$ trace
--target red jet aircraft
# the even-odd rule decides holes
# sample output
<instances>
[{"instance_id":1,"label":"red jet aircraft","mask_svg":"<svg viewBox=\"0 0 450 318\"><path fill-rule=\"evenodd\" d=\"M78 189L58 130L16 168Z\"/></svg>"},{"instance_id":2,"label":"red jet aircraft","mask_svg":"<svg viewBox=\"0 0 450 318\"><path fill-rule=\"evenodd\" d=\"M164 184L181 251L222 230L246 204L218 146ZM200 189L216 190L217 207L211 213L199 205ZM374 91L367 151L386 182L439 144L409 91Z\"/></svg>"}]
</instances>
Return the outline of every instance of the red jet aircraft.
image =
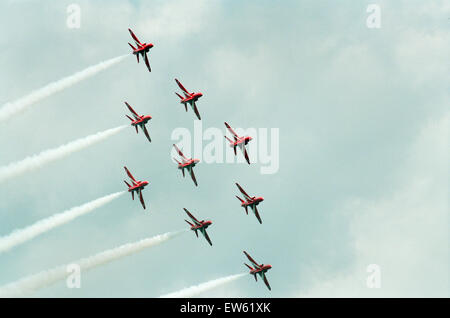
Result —
<instances>
[{"instance_id":1,"label":"red jet aircraft","mask_svg":"<svg viewBox=\"0 0 450 318\"><path fill-rule=\"evenodd\" d=\"M241 186L237 183L236 184L237 186L240 191L243 195L245 199L245 201L240 198L240 197L236 196L239 201L241 202L241 206L244 207L247 214L248 216L248 207L250 207L254 213L260 224L261 223L262 225L262 221L259 214L257 209L257 205L264 200L263 197L261 197L249 196Z\"/></svg>"},{"instance_id":2,"label":"red jet aircraft","mask_svg":"<svg viewBox=\"0 0 450 318\"><path fill-rule=\"evenodd\" d=\"M243 251L249 260L255 267L256 268L253 268L245 263L243 264L246 265L250 270L250 272L254 277L257 282L257 275L259 275L264 281L264 282L270 291L272 289L271 288L265 274L268 270L272 268L272 266L271 265L257 264L249 254L245 251Z\"/></svg>"},{"instance_id":3,"label":"red jet aircraft","mask_svg":"<svg viewBox=\"0 0 450 318\"><path fill-rule=\"evenodd\" d=\"M128 192L131 192L133 201L134 199L134 193L135 191L139 195L140 201L144 209L146 208L145 205L142 194L142 190L150 183L147 181L140 181L136 180L127 168L128 167L124 167L125 170L127 174L130 178L132 185L131 185L124 180L125 183L128 187Z\"/></svg>"},{"instance_id":4,"label":"red jet aircraft","mask_svg":"<svg viewBox=\"0 0 450 318\"><path fill-rule=\"evenodd\" d=\"M196 231L200 231L211 246L212 246L212 243L206 231L206 230L212 223L212 221L206 220L199 221L185 208L183 208L186 213L190 217L194 224L186 220L185 221L191 226L191 230L193 230L198 238L198 232Z\"/></svg>"},{"instance_id":5,"label":"red jet aircraft","mask_svg":"<svg viewBox=\"0 0 450 318\"><path fill-rule=\"evenodd\" d=\"M178 169L181 169L183 176L184 177L185 177L185 173L184 169L187 169L190 174L193 181L196 186L198 186L195 175L193 169L198 162L199 164L200 160L199 159L195 159L191 158L190 159L186 158L179 148L174 144L173 145L177 151L181 158L182 163L181 161L180 163L177 159L173 158L178 164Z\"/></svg>"},{"instance_id":6,"label":"red jet aircraft","mask_svg":"<svg viewBox=\"0 0 450 318\"><path fill-rule=\"evenodd\" d=\"M145 125L152 117L149 115L138 115L130 105L126 102L125 103L126 105L132 114L134 118L134 119L127 115L125 116L131 120L131 125L135 127L136 129L136 133L138 133L138 126L142 129L149 142L151 142L151 139Z\"/></svg>"},{"instance_id":7,"label":"red jet aircraft","mask_svg":"<svg viewBox=\"0 0 450 318\"><path fill-rule=\"evenodd\" d=\"M230 138L229 139L226 135L225 137L230 143L230 147L232 147L234 151L234 154L237 155L236 150L237 146L241 149L248 164L250 164L250 163L247 151L245 147L248 143L248 142L252 140L252 137L248 136L241 137L237 135L235 131L231 128L229 124L225 122L225 125L228 130L233 134L234 140L233 142Z\"/></svg>"},{"instance_id":8,"label":"red jet aircraft","mask_svg":"<svg viewBox=\"0 0 450 318\"><path fill-rule=\"evenodd\" d=\"M131 35L134 40L137 47L136 49L132 44L128 43L133 50L133 54L137 56L137 61L139 64L139 54L140 56L141 54L145 61L145 63L150 73L151 69L147 55L149 51L154 45L151 43L141 43L137 37L135 35L131 29L128 29Z\"/></svg>"},{"instance_id":9,"label":"red jet aircraft","mask_svg":"<svg viewBox=\"0 0 450 318\"><path fill-rule=\"evenodd\" d=\"M184 105L187 113L187 104L191 104L190 105L193 109L198 119L201 120L201 119L200 115L196 106L196 102L199 98L203 96L203 94L199 92L197 93L191 92L193 93L189 93L185 88L178 80L179 79L175 79L176 82L185 95L185 97L183 97L179 94L175 92L176 95L181 99L180 103Z\"/></svg>"}]
</instances>

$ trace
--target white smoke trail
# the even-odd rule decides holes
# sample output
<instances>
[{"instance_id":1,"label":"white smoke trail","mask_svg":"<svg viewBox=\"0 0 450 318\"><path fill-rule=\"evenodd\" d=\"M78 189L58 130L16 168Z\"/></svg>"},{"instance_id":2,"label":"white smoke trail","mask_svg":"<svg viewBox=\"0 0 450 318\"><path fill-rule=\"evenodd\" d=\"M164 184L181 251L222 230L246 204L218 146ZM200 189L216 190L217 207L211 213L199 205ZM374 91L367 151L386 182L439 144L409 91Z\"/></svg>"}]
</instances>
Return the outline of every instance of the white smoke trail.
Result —
<instances>
[{"instance_id":1,"label":"white smoke trail","mask_svg":"<svg viewBox=\"0 0 450 318\"><path fill-rule=\"evenodd\" d=\"M197 285L186 288L179 291L160 296L160 298L187 298L192 297L204 292L221 286L228 283L236 280L248 274L246 273L232 275L213 280Z\"/></svg>"},{"instance_id":2,"label":"white smoke trail","mask_svg":"<svg viewBox=\"0 0 450 318\"><path fill-rule=\"evenodd\" d=\"M88 213L110 202L126 192L127 191L121 191L101 197L101 198L91 201L80 206L75 207L47 218L41 220L25 228L16 230L6 236L0 238L0 253L1 253L10 249L17 245L21 244L32 239L37 236L52 229L67 223L78 217Z\"/></svg>"},{"instance_id":3,"label":"white smoke trail","mask_svg":"<svg viewBox=\"0 0 450 318\"><path fill-rule=\"evenodd\" d=\"M89 67L72 75L51 83L41 88L36 90L25 96L13 102L9 102L3 105L0 109L0 122L8 119L17 113L47 97L48 97L83 80L93 76L101 71L106 69L118 63L126 58L129 54L121 56L104 61Z\"/></svg>"},{"instance_id":4,"label":"white smoke trail","mask_svg":"<svg viewBox=\"0 0 450 318\"><path fill-rule=\"evenodd\" d=\"M39 154L28 157L20 161L11 163L8 165L0 167L0 183L5 180L36 169L48 163L64 157L74 152L78 151L101 141L111 136L116 134L126 128L128 126L125 125L110 129L91 135L84 137L55 148L43 151Z\"/></svg>"},{"instance_id":5,"label":"white smoke trail","mask_svg":"<svg viewBox=\"0 0 450 318\"><path fill-rule=\"evenodd\" d=\"M107 263L141 251L142 250L162 243L181 234L187 232L184 230L176 232L170 232L141 240L136 242L122 245L116 248L110 249L92 256L75 261L70 264L64 265L32 275L23 278L15 282L0 287L0 297L13 297L22 296L39 289L50 285L60 280L64 279L72 273L67 270L69 265L75 264L79 265L81 271L88 270Z\"/></svg>"}]
</instances>

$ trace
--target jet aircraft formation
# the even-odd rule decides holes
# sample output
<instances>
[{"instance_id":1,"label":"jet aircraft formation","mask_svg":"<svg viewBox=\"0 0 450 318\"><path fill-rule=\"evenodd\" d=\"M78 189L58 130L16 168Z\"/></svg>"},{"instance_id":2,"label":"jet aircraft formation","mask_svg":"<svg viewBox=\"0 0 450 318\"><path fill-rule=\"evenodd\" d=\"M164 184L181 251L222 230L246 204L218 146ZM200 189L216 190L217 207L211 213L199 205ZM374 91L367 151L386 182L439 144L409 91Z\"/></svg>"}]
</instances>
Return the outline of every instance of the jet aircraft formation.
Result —
<instances>
[{"instance_id":1,"label":"jet aircraft formation","mask_svg":"<svg viewBox=\"0 0 450 318\"><path fill-rule=\"evenodd\" d=\"M183 95L176 92L174 93L180 98L180 102L188 112L187 104L192 108L198 120L202 120L196 103L204 95L200 92L189 92L176 77L175 82L181 90ZM232 137L230 138L225 135L225 139L229 142L229 146L233 148L235 156L237 156L237 147L241 150L247 163L250 164L250 160L246 146L253 138L249 136L239 136L229 124L224 122L226 129L231 133ZM172 144L179 156L179 160L173 158L177 163L177 167L185 178L185 169L189 173L196 187L198 186L197 180L193 169L200 161L199 159L187 158L177 145ZM261 225L263 223L257 207L264 199L261 197L251 196L237 183L235 184L245 199L237 197L241 203L241 208L243 206L247 215L249 207ZM199 221L192 213L185 208L183 209L191 221L185 220L198 238L198 231L203 235L207 242L212 246L212 242L207 232L207 228L212 225L212 221L208 220L203 220ZM150 65L147 54L154 45L150 43L141 42L130 28L128 29L136 45L136 47L129 43L133 50L132 54L136 55L139 64L139 56L142 56L149 72L151 72ZM138 131L139 126L142 130L150 143L151 141L146 125L153 118L149 115L139 115L126 101L125 103L133 118L126 115L131 121L131 125ZM269 290L271 289L265 273L273 266L266 264L259 264L244 250L245 255L253 266L244 263L250 270L249 274L254 275L256 282L259 275ZM135 179L128 169L124 167L126 173L130 179L130 183L125 181L133 200L135 192L139 198L143 208L146 208L143 197L142 190L150 183L147 181L140 181Z\"/></svg>"}]
</instances>

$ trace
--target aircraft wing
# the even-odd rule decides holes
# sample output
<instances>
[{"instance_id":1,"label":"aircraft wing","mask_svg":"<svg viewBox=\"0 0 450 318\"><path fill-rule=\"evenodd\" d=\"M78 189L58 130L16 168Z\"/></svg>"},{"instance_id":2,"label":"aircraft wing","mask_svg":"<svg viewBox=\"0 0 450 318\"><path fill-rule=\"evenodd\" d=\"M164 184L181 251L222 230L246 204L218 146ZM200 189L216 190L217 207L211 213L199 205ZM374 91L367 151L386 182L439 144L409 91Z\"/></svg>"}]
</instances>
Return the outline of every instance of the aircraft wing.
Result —
<instances>
[{"instance_id":1,"label":"aircraft wing","mask_svg":"<svg viewBox=\"0 0 450 318\"><path fill-rule=\"evenodd\" d=\"M142 47L142 44L139 40L135 35L131 29L128 29L132 37L136 42L136 43L141 45Z\"/></svg>"},{"instance_id":2,"label":"aircraft wing","mask_svg":"<svg viewBox=\"0 0 450 318\"><path fill-rule=\"evenodd\" d=\"M259 266L261 265L257 264L255 260L245 251L243 251L244 253L252 264L257 268L261 267Z\"/></svg>"},{"instance_id":3,"label":"aircraft wing","mask_svg":"<svg viewBox=\"0 0 450 318\"><path fill-rule=\"evenodd\" d=\"M201 117L198 110L196 105L194 101L193 104L193 108L196 115L199 120L201 120Z\"/></svg>"},{"instance_id":4,"label":"aircraft wing","mask_svg":"<svg viewBox=\"0 0 450 318\"><path fill-rule=\"evenodd\" d=\"M236 184L237 186L240 191L246 198L246 199L250 200L251 198L245 191L237 182Z\"/></svg>"},{"instance_id":5,"label":"aircraft wing","mask_svg":"<svg viewBox=\"0 0 450 318\"><path fill-rule=\"evenodd\" d=\"M185 88L178 80L178 79L175 78L175 80L178 85L182 91L189 95L189 93Z\"/></svg>"},{"instance_id":6,"label":"aircraft wing","mask_svg":"<svg viewBox=\"0 0 450 318\"><path fill-rule=\"evenodd\" d=\"M252 271L254 269L252 267L245 263L243 264L246 266Z\"/></svg>"},{"instance_id":7,"label":"aircraft wing","mask_svg":"<svg viewBox=\"0 0 450 318\"><path fill-rule=\"evenodd\" d=\"M192 167L191 166L189 170L190 170L191 177L195 185L198 186L196 178Z\"/></svg>"},{"instance_id":8,"label":"aircraft wing","mask_svg":"<svg viewBox=\"0 0 450 318\"><path fill-rule=\"evenodd\" d=\"M125 170L127 174L133 181L138 182L136 180L127 168L128 167L124 167Z\"/></svg>"},{"instance_id":9,"label":"aircraft wing","mask_svg":"<svg viewBox=\"0 0 450 318\"><path fill-rule=\"evenodd\" d=\"M183 99L183 97L179 94L176 92L174 93L181 99ZM187 109L186 110L187 112Z\"/></svg>"},{"instance_id":10,"label":"aircraft wing","mask_svg":"<svg viewBox=\"0 0 450 318\"><path fill-rule=\"evenodd\" d=\"M225 124L225 125L228 130L236 137L239 137L237 134L226 121Z\"/></svg>"},{"instance_id":11,"label":"aircraft wing","mask_svg":"<svg viewBox=\"0 0 450 318\"><path fill-rule=\"evenodd\" d=\"M233 144L233 141L229 138L226 136L224 136L226 140L232 144Z\"/></svg>"},{"instance_id":12,"label":"aircraft wing","mask_svg":"<svg viewBox=\"0 0 450 318\"><path fill-rule=\"evenodd\" d=\"M142 125L142 129L143 129L145 135L149 141L150 142L151 142L151 138L150 137L147 129L145 125Z\"/></svg>"},{"instance_id":13,"label":"aircraft wing","mask_svg":"<svg viewBox=\"0 0 450 318\"><path fill-rule=\"evenodd\" d=\"M212 247L212 243L210 239L208 234L207 233L205 229L202 233L203 233L205 238Z\"/></svg>"},{"instance_id":14,"label":"aircraft wing","mask_svg":"<svg viewBox=\"0 0 450 318\"><path fill-rule=\"evenodd\" d=\"M139 193L140 201L144 209L146 209L145 203L142 195L142 191L140 189Z\"/></svg>"},{"instance_id":15,"label":"aircraft wing","mask_svg":"<svg viewBox=\"0 0 450 318\"><path fill-rule=\"evenodd\" d=\"M263 272L263 277L264 283L265 283L269 290L271 290L271 288L267 279L264 273Z\"/></svg>"},{"instance_id":16,"label":"aircraft wing","mask_svg":"<svg viewBox=\"0 0 450 318\"><path fill-rule=\"evenodd\" d=\"M260 217L259 213L257 209L257 207L258 206L254 205L254 210L253 208L256 217L258 220L261 225L262 223L262 221Z\"/></svg>"},{"instance_id":17,"label":"aircraft wing","mask_svg":"<svg viewBox=\"0 0 450 318\"><path fill-rule=\"evenodd\" d=\"M136 49L132 44L128 42L129 46L135 51ZM139 64L139 61L138 62Z\"/></svg>"},{"instance_id":18,"label":"aircraft wing","mask_svg":"<svg viewBox=\"0 0 450 318\"><path fill-rule=\"evenodd\" d=\"M135 118L135 119L139 119L140 117L134 109L125 101L125 103L128 108Z\"/></svg>"},{"instance_id":19,"label":"aircraft wing","mask_svg":"<svg viewBox=\"0 0 450 318\"><path fill-rule=\"evenodd\" d=\"M173 145L177 151L179 155L185 159L186 161L187 159L178 147L174 144Z\"/></svg>"},{"instance_id":20,"label":"aircraft wing","mask_svg":"<svg viewBox=\"0 0 450 318\"><path fill-rule=\"evenodd\" d=\"M151 72L151 68L149 62L148 57L146 53L144 53L144 57L145 63L149 71L150 72Z\"/></svg>"},{"instance_id":21,"label":"aircraft wing","mask_svg":"<svg viewBox=\"0 0 450 318\"><path fill-rule=\"evenodd\" d=\"M183 208L184 210L191 219L196 225L201 225L201 222L196 219L186 208Z\"/></svg>"},{"instance_id":22,"label":"aircraft wing","mask_svg":"<svg viewBox=\"0 0 450 318\"><path fill-rule=\"evenodd\" d=\"M243 144L241 147L241 148L245 158L248 164L250 164L249 158L247 150Z\"/></svg>"}]
</instances>

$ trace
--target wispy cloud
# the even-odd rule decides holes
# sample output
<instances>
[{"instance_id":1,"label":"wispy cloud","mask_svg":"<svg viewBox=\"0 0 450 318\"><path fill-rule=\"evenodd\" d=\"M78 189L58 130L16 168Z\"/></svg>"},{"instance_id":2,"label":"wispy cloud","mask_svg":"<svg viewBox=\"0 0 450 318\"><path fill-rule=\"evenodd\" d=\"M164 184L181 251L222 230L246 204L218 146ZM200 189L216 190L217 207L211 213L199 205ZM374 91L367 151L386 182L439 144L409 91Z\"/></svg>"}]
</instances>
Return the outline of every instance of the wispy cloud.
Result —
<instances>
[{"instance_id":1,"label":"wispy cloud","mask_svg":"<svg viewBox=\"0 0 450 318\"><path fill-rule=\"evenodd\" d=\"M349 217L354 249L355 260L351 268L343 272L335 273L333 277L317 268L306 274L315 278L311 288L294 296L307 297L438 297L448 296L448 150L448 138L441 138L448 135L448 129L450 121L450 112L441 118L430 120L420 133L408 152L408 160L405 161L394 190L378 199L351 198L335 212L344 217ZM370 274L367 270L370 264L377 264L380 269L380 288L368 288L366 281Z\"/></svg>"}]
</instances>

